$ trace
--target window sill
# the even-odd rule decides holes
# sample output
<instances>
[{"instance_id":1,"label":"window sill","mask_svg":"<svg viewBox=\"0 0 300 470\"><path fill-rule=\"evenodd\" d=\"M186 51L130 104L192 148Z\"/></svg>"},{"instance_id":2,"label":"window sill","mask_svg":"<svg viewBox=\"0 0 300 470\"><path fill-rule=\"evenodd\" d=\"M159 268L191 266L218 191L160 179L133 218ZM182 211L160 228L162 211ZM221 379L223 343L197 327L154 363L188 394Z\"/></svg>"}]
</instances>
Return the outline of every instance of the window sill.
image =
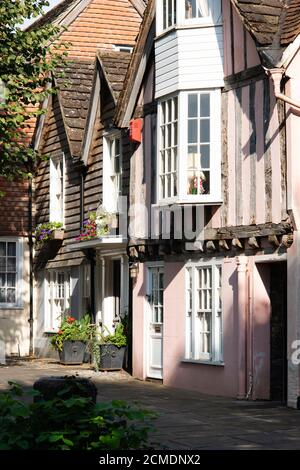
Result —
<instances>
[{"instance_id":1,"label":"window sill","mask_svg":"<svg viewBox=\"0 0 300 470\"><path fill-rule=\"evenodd\" d=\"M7 310L24 310L24 307L19 305L14 306L10 305L2 305L4 304L0 305L0 311Z\"/></svg>"},{"instance_id":2,"label":"window sill","mask_svg":"<svg viewBox=\"0 0 300 470\"><path fill-rule=\"evenodd\" d=\"M213 23L211 19L212 18L208 19L203 19L202 21L188 20L186 22L180 23L175 24L161 31L156 35L155 40L156 41L170 33L178 30L208 28L214 28L223 26L223 22Z\"/></svg>"},{"instance_id":3,"label":"window sill","mask_svg":"<svg viewBox=\"0 0 300 470\"><path fill-rule=\"evenodd\" d=\"M190 363L204 365L219 367L224 367L225 365L225 363L220 361L218 362L209 361L192 359L185 359L185 358L180 361L183 363Z\"/></svg>"},{"instance_id":4,"label":"window sill","mask_svg":"<svg viewBox=\"0 0 300 470\"><path fill-rule=\"evenodd\" d=\"M202 199L195 197L197 198L185 199L171 199L161 200L151 206L155 207L159 207L175 205L211 205L222 205L224 201L218 198L202 198Z\"/></svg>"}]
</instances>

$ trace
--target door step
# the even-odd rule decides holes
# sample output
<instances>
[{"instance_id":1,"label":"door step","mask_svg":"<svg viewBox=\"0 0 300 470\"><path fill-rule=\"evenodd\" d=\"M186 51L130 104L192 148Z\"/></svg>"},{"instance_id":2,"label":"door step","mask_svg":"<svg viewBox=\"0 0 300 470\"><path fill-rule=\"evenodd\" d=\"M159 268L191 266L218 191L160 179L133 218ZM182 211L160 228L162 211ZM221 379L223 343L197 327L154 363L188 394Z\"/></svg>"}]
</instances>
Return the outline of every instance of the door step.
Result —
<instances>
[{"instance_id":1,"label":"door step","mask_svg":"<svg viewBox=\"0 0 300 470\"><path fill-rule=\"evenodd\" d=\"M160 379L148 377L145 380L145 381L159 384L163 385L163 379Z\"/></svg>"}]
</instances>

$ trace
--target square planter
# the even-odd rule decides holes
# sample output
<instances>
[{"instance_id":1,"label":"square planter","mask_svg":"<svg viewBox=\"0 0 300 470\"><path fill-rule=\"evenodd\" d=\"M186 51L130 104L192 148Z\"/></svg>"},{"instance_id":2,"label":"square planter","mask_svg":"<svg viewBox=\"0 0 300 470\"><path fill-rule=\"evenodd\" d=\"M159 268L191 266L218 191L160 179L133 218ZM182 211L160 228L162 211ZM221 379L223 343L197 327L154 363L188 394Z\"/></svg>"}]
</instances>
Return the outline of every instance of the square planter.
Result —
<instances>
[{"instance_id":1,"label":"square planter","mask_svg":"<svg viewBox=\"0 0 300 470\"><path fill-rule=\"evenodd\" d=\"M51 239L54 240L63 240L64 238L64 230L62 230L56 229L58 230L53 230L51 234Z\"/></svg>"},{"instance_id":2,"label":"square planter","mask_svg":"<svg viewBox=\"0 0 300 470\"><path fill-rule=\"evenodd\" d=\"M84 356L86 349L86 343L85 343L81 341L65 341L63 345L63 349L59 353L60 362L63 364L67 365L76 364L82 364L83 362Z\"/></svg>"},{"instance_id":3,"label":"square planter","mask_svg":"<svg viewBox=\"0 0 300 470\"><path fill-rule=\"evenodd\" d=\"M124 359L125 355L125 351L126 347L119 348L113 344L108 343L106 344L99 345L100 349L100 359L99 370L119 370L123 368Z\"/></svg>"}]
</instances>

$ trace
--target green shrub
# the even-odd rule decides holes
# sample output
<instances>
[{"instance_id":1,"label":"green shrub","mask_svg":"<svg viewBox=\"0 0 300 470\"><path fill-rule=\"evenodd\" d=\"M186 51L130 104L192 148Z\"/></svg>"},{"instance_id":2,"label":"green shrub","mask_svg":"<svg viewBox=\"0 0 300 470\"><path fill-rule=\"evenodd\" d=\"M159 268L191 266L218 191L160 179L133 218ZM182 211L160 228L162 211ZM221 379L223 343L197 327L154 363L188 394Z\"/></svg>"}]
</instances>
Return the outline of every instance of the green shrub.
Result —
<instances>
[{"instance_id":1,"label":"green shrub","mask_svg":"<svg viewBox=\"0 0 300 470\"><path fill-rule=\"evenodd\" d=\"M101 344L112 344L118 347L118 348L125 347L127 344L127 339L126 335L124 331L124 324L122 323L118 323L115 328L115 329L114 333L106 335L101 335Z\"/></svg>"},{"instance_id":2,"label":"green shrub","mask_svg":"<svg viewBox=\"0 0 300 470\"><path fill-rule=\"evenodd\" d=\"M73 397L65 400L63 396L68 390L62 390L55 399L47 401L42 399L36 402L30 403L24 402L24 395L40 395L35 389L25 393L21 386L9 381L10 391L0 392L0 450L87 450L140 449L151 448L148 435L151 428L147 422L155 416L153 413L130 405L123 401L115 400L109 403L103 403L93 404L92 399L80 397L80 386L77 393L73 393Z\"/></svg>"}]
</instances>

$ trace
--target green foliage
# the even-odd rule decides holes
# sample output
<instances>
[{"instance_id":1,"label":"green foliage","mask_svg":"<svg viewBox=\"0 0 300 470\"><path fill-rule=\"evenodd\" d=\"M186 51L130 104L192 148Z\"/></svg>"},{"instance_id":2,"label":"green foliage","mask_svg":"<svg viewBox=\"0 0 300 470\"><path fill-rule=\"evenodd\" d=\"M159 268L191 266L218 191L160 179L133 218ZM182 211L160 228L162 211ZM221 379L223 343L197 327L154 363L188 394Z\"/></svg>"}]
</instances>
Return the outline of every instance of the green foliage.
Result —
<instances>
[{"instance_id":1,"label":"green foliage","mask_svg":"<svg viewBox=\"0 0 300 470\"><path fill-rule=\"evenodd\" d=\"M63 343L66 341L82 341L86 343L90 341L94 334L95 326L91 322L90 316L88 314L77 320L71 316L64 318L58 333L54 334L51 339L51 344L56 350L61 351L63 347Z\"/></svg>"},{"instance_id":2,"label":"green foliage","mask_svg":"<svg viewBox=\"0 0 300 470\"><path fill-rule=\"evenodd\" d=\"M39 245L45 242L51 238L51 235L54 230L61 230L63 227L62 223L58 222L49 222L47 223L39 224L36 228L33 235L34 235L36 244Z\"/></svg>"},{"instance_id":3,"label":"green foliage","mask_svg":"<svg viewBox=\"0 0 300 470\"><path fill-rule=\"evenodd\" d=\"M42 110L40 105L46 97L56 92L56 88L49 85L49 79L53 71L65 64L67 44L57 43L61 31L60 27L50 24L46 24L36 29L32 28L22 31L22 25L25 19L33 18L40 15L44 6L49 4L46 0L1 0L0 7L0 61L1 65L0 80L0 175L10 179L17 177L31 177L35 165L39 157L36 151L28 146L26 139L26 130L30 119L39 117L47 110Z\"/></svg>"},{"instance_id":4,"label":"green foliage","mask_svg":"<svg viewBox=\"0 0 300 470\"><path fill-rule=\"evenodd\" d=\"M36 390L25 393L21 386L10 382L10 391L0 392L0 450L112 450L141 449L150 448L149 439L149 420L155 417L154 413L131 406L125 402L116 400L109 403L99 403L95 405L90 398L82 398L79 383L77 394L74 390L75 381L72 387L73 394L71 398L66 398L63 391L53 400L45 401ZM26 395L39 396L39 401L30 404ZM65 393L70 392L67 384Z\"/></svg>"},{"instance_id":5,"label":"green foliage","mask_svg":"<svg viewBox=\"0 0 300 470\"><path fill-rule=\"evenodd\" d=\"M125 330L125 325L122 323L118 323L116 326L115 331L114 333L106 335L101 335L101 344L112 344L118 347L119 348L123 347L127 345L127 337L124 330Z\"/></svg>"}]
</instances>

